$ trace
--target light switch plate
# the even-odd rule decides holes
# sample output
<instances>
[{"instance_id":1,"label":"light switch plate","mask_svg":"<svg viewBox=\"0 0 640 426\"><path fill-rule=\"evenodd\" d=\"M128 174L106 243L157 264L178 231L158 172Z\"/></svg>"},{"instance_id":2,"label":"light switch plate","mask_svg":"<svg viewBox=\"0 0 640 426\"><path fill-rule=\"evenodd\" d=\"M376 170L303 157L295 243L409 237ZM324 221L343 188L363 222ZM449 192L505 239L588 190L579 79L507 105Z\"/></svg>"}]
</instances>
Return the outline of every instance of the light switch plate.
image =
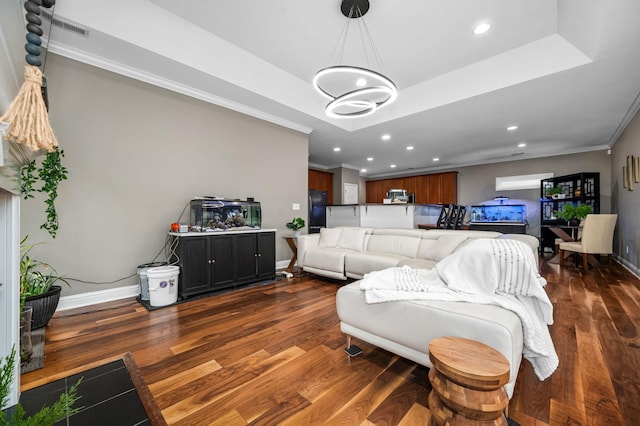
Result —
<instances>
[{"instance_id":1,"label":"light switch plate","mask_svg":"<svg viewBox=\"0 0 640 426\"><path fill-rule=\"evenodd\" d=\"M300 204L298 203L293 203L292 206L292 210L296 211L300 210Z\"/></svg>"}]
</instances>

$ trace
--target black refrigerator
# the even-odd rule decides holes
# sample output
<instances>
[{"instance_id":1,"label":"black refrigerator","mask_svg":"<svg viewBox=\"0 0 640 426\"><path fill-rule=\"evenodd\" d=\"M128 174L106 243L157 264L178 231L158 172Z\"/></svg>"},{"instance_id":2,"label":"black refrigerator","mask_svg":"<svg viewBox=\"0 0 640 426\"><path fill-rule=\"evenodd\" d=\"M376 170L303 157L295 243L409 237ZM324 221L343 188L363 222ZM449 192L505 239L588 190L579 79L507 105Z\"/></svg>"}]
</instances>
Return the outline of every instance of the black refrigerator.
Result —
<instances>
[{"instance_id":1,"label":"black refrigerator","mask_svg":"<svg viewBox=\"0 0 640 426\"><path fill-rule=\"evenodd\" d=\"M326 207L328 203L328 195L327 191L313 190L309 190L309 205L308 212L309 210L308 231L310 233L319 233L321 228L326 227Z\"/></svg>"}]
</instances>

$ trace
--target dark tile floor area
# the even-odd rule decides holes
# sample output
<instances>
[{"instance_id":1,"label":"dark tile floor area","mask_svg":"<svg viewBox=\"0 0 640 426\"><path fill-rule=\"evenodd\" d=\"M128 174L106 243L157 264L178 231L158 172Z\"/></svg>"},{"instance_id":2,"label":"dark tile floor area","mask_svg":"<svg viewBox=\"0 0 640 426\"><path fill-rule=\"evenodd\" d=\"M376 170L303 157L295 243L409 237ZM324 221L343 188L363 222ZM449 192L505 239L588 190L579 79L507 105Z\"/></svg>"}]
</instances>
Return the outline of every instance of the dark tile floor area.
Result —
<instances>
[{"instance_id":1,"label":"dark tile floor area","mask_svg":"<svg viewBox=\"0 0 640 426\"><path fill-rule=\"evenodd\" d=\"M49 405L58 400L60 394L66 391L82 377L82 381L78 389L78 393L81 397L76 404L77 407L83 407L81 411L57 423L58 426L110 425L150 425L149 420L129 373L123 361L119 360L27 391L21 394L20 401L28 416L35 413L44 405Z\"/></svg>"}]
</instances>

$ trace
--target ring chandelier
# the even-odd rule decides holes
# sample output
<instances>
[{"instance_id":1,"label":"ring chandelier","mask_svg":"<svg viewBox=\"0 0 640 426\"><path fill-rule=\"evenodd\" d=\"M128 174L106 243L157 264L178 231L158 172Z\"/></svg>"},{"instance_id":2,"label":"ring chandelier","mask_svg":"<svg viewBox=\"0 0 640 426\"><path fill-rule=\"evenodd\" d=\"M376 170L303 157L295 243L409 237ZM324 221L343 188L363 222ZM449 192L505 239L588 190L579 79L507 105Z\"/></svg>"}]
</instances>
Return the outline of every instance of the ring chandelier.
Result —
<instances>
[{"instance_id":1,"label":"ring chandelier","mask_svg":"<svg viewBox=\"0 0 640 426\"><path fill-rule=\"evenodd\" d=\"M330 100L325 109L326 114L333 118L349 118L366 116L395 101L398 95L397 87L389 78L378 72L361 67L345 65L337 65L324 68L316 73L313 79L313 85L319 93ZM358 19L358 23L363 27L365 31L360 30L361 35L366 33L372 51L372 55L380 65L381 61L363 18L364 14L369 10L369 0L342 0L341 10L347 21L336 46L345 44L351 19ZM363 48L368 61L367 47L363 38Z\"/></svg>"}]
</instances>

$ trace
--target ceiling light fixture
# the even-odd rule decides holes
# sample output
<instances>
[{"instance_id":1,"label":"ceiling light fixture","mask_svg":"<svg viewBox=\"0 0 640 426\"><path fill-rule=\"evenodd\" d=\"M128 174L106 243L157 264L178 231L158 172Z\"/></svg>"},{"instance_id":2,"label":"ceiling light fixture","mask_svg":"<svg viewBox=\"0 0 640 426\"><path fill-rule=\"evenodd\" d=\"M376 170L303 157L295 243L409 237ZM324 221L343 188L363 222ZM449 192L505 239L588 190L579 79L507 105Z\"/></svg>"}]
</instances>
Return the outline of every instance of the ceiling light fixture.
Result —
<instances>
[{"instance_id":1,"label":"ceiling light fixture","mask_svg":"<svg viewBox=\"0 0 640 426\"><path fill-rule=\"evenodd\" d=\"M333 150L335 152L340 152L341 150L341 148L339 147L334 147Z\"/></svg>"},{"instance_id":2,"label":"ceiling light fixture","mask_svg":"<svg viewBox=\"0 0 640 426\"><path fill-rule=\"evenodd\" d=\"M487 33L492 27L493 26L489 23L484 23L477 25L473 30L473 34L476 35L481 35Z\"/></svg>"},{"instance_id":3,"label":"ceiling light fixture","mask_svg":"<svg viewBox=\"0 0 640 426\"><path fill-rule=\"evenodd\" d=\"M391 103L396 99L398 94L396 85L389 78L378 72L363 67L344 65L336 65L324 68L318 71L313 78L313 85L319 93L330 100L325 109L326 114L333 118L348 118L361 117L371 114L380 108ZM341 12L346 18L346 22L334 48L334 54L338 53L336 62L341 63L351 20L357 20L364 53L369 67L369 56L376 60L378 69L382 68L380 58L363 17L369 9L369 0L343 0L341 4ZM368 40L368 45L365 41L365 35ZM335 58L332 53L331 61Z\"/></svg>"},{"instance_id":4,"label":"ceiling light fixture","mask_svg":"<svg viewBox=\"0 0 640 426\"><path fill-rule=\"evenodd\" d=\"M373 157L369 157L368 156L367 161L372 161L375 159Z\"/></svg>"},{"instance_id":5,"label":"ceiling light fixture","mask_svg":"<svg viewBox=\"0 0 640 426\"><path fill-rule=\"evenodd\" d=\"M385 135L382 135L381 139L385 141L387 141L391 139L391 135L387 134L383 134Z\"/></svg>"},{"instance_id":6,"label":"ceiling light fixture","mask_svg":"<svg viewBox=\"0 0 640 426\"><path fill-rule=\"evenodd\" d=\"M440 160L438 159L440 158L436 157L432 159L433 162L437 162Z\"/></svg>"},{"instance_id":7,"label":"ceiling light fixture","mask_svg":"<svg viewBox=\"0 0 640 426\"><path fill-rule=\"evenodd\" d=\"M507 131L514 131L518 129L518 126L516 125L512 125L507 127Z\"/></svg>"},{"instance_id":8,"label":"ceiling light fixture","mask_svg":"<svg viewBox=\"0 0 640 426\"><path fill-rule=\"evenodd\" d=\"M414 147L412 146L408 146L407 145L406 150L410 151L414 149Z\"/></svg>"},{"instance_id":9,"label":"ceiling light fixture","mask_svg":"<svg viewBox=\"0 0 640 426\"><path fill-rule=\"evenodd\" d=\"M390 167L391 168L396 168L396 165L395 164L391 164Z\"/></svg>"},{"instance_id":10,"label":"ceiling light fixture","mask_svg":"<svg viewBox=\"0 0 640 426\"><path fill-rule=\"evenodd\" d=\"M526 143L522 142L517 145L520 149L521 148L526 147Z\"/></svg>"}]
</instances>

